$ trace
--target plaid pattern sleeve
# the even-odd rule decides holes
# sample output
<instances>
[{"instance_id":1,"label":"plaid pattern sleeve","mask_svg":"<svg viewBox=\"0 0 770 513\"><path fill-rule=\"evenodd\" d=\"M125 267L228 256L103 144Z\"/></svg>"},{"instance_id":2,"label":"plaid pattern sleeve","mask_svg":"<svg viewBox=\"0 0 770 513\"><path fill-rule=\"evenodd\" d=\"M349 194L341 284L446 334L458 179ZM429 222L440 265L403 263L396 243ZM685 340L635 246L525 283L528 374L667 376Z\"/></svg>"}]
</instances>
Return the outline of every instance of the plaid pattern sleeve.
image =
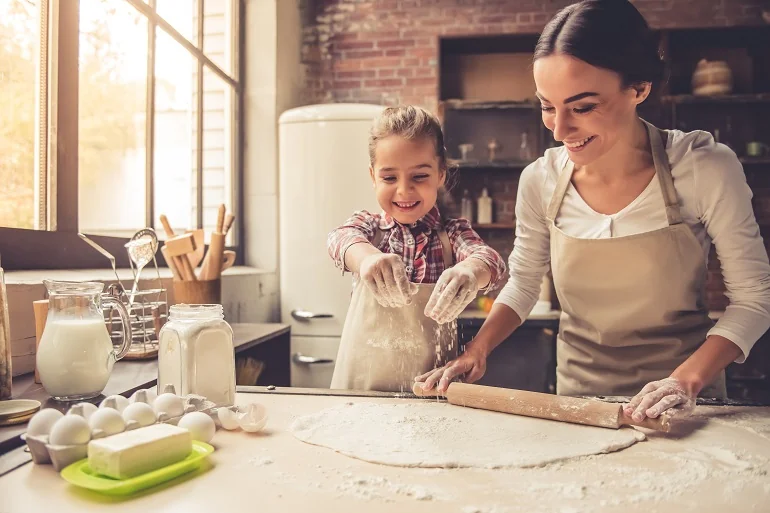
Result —
<instances>
[{"instance_id":1,"label":"plaid pattern sleeve","mask_svg":"<svg viewBox=\"0 0 770 513\"><path fill-rule=\"evenodd\" d=\"M365 210L361 210L356 212L342 225L330 232L327 239L327 249L336 266L344 272L349 270L345 267L344 261L345 253L350 246L357 243L371 242L374 238L379 221L379 215L369 213Z\"/></svg>"},{"instance_id":2,"label":"plaid pattern sleeve","mask_svg":"<svg viewBox=\"0 0 770 513\"><path fill-rule=\"evenodd\" d=\"M458 219L447 219L445 225L455 256L456 261L460 262L468 258L476 258L484 262L489 267L491 275L489 284L482 292L486 293L495 290L503 280L506 269L505 262L498 252L486 244L466 219L460 218Z\"/></svg>"}]
</instances>

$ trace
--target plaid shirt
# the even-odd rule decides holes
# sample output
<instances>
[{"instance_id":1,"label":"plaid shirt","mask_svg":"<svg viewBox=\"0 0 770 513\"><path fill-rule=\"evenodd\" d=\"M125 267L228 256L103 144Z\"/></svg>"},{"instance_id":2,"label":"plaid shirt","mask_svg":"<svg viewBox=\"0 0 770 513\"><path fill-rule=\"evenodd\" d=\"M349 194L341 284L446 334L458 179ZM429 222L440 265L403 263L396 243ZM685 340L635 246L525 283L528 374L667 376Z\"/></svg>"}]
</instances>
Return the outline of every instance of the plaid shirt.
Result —
<instances>
[{"instance_id":1,"label":"plaid shirt","mask_svg":"<svg viewBox=\"0 0 770 513\"><path fill-rule=\"evenodd\" d=\"M332 231L328 236L327 245L328 251L338 268L345 272L344 256L348 248L353 244L373 241L378 227L384 234L378 248L382 252L402 255L409 280L414 283L436 283L444 269L442 246L437 232L442 223L439 208L435 207L422 218L411 226L401 225L387 214L372 214L366 211L358 211L341 226ZM444 226L450 241L456 262L460 262L470 257L477 258L487 264L491 273L490 283L484 291L491 291L499 284L505 273L505 263L499 253L484 243L480 236L473 230L467 219L446 219ZM354 275L354 285L357 279Z\"/></svg>"}]
</instances>

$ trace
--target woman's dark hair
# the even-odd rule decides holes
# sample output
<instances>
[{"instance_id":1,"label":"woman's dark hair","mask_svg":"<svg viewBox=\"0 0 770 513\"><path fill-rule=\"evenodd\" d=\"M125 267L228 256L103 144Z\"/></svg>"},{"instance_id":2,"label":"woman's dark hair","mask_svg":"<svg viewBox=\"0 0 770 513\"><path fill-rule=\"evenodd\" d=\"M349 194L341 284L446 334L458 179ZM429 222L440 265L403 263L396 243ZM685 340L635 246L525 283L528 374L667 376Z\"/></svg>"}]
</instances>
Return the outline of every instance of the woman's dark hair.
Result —
<instances>
[{"instance_id":1,"label":"woman's dark hair","mask_svg":"<svg viewBox=\"0 0 770 513\"><path fill-rule=\"evenodd\" d=\"M594 66L614 71L620 75L625 87L645 82L657 84L664 78L664 64L658 52L657 40L641 13L627 0L584 0L560 10L547 24L538 40L534 54L534 60L556 54L564 54L574 57Z\"/></svg>"}]
</instances>

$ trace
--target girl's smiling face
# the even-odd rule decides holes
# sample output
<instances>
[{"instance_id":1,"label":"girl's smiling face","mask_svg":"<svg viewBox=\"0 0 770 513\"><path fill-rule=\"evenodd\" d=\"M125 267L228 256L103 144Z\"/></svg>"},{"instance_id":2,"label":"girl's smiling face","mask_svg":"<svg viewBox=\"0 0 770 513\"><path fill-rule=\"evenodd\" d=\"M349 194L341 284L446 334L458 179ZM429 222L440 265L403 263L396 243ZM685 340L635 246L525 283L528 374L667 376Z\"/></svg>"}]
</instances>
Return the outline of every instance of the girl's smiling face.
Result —
<instances>
[{"instance_id":1,"label":"girl's smiling face","mask_svg":"<svg viewBox=\"0 0 770 513\"><path fill-rule=\"evenodd\" d=\"M395 134L378 140L375 150L374 163L370 170L377 200L383 210L401 224L411 225L428 213L436 204L439 188L445 183L446 171L440 165L433 142L429 138L423 137L410 140Z\"/></svg>"},{"instance_id":2,"label":"girl's smiling face","mask_svg":"<svg viewBox=\"0 0 770 513\"><path fill-rule=\"evenodd\" d=\"M619 141L629 136L628 132L634 125L637 105L644 101L649 93L649 83L634 87L624 86L620 75L613 71L594 66L572 56L561 54L554 54L537 60L534 64L534 77L541 106L543 123L553 134L555 140L563 142L572 161L578 166L588 164L609 153Z\"/></svg>"}]
</instances>

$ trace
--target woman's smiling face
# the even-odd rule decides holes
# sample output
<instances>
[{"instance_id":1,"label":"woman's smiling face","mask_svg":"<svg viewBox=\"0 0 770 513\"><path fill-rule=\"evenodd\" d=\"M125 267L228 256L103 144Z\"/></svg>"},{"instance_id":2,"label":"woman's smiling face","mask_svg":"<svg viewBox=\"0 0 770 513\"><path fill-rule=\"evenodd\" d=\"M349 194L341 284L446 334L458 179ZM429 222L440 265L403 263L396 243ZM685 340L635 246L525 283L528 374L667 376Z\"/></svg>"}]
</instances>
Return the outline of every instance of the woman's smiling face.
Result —
<instances>
[{"instance_id":1,"label":"woman's smiling face","mask_svg":"<svg viewBox=\"0 0 770 513\"><path fill-rule=\"evenodd\" d=\"M534 78L537 88L537 95L541 102L543 124L553 132L554 140L563 142L568 151L570 159L577 165L584 165L592 162L606 154L627 134L637 116L635 107L646 98L649 92L649 85L640 88L624 86L618 73L591 65L577 58L557 53L536 60L534 64Z\"/></svg>"}]
</instances>

